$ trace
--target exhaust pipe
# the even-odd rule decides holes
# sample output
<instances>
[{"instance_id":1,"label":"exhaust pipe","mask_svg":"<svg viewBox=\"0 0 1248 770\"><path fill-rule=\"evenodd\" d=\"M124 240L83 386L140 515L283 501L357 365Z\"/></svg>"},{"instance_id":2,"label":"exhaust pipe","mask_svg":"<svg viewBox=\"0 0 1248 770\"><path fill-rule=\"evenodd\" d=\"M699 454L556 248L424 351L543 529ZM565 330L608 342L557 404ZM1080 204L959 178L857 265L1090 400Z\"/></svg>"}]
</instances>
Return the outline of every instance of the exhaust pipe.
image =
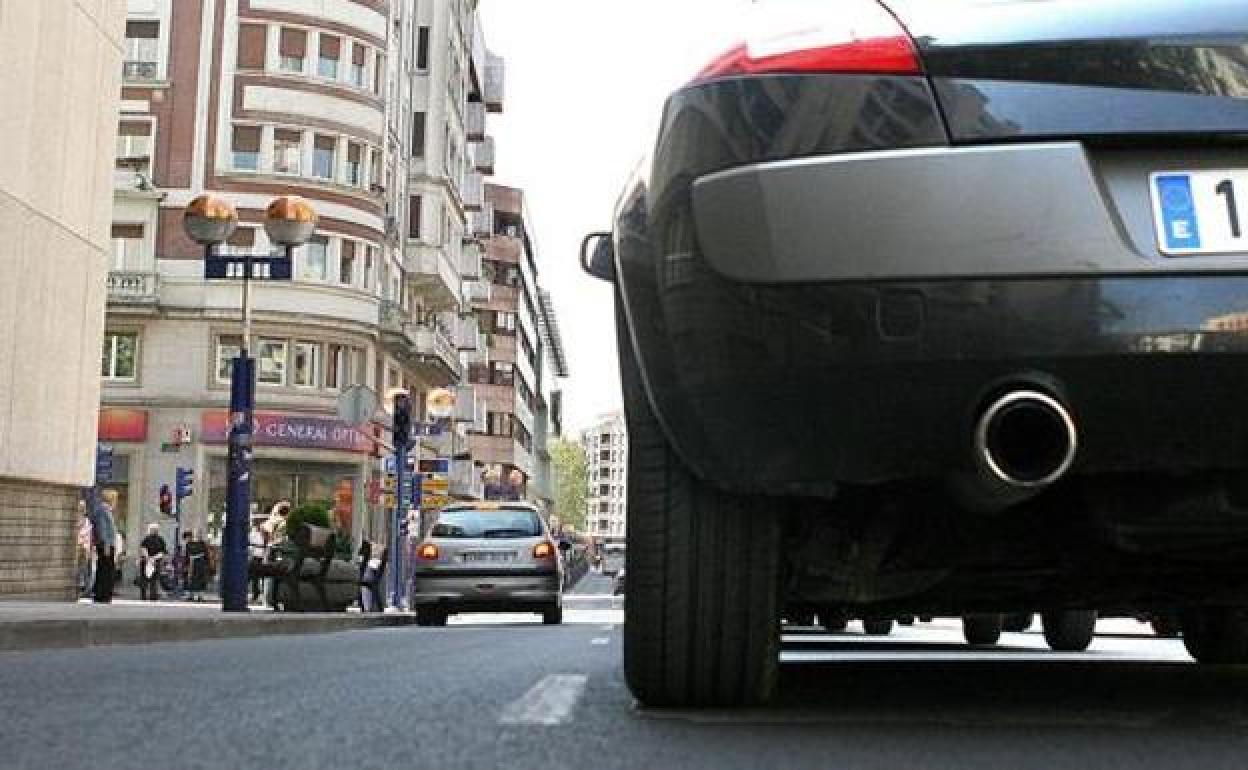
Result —
<instances>
[{"instance_id":1,"label":"exhaust pipe","mask_svg":"<svg viewBox=\"0 0 1248 770\"><path fill-rule=\"evenodd\" d=\"M976 424L974 439L975 461L989 480L1016 490L1038 491L1055 483L1065 475L1075 461L1078 445L1078 435L1073 417L1060 401L1042 392L1033 390L1016 390L999 397L984 410Z\"/></svg>"}]
</instances>

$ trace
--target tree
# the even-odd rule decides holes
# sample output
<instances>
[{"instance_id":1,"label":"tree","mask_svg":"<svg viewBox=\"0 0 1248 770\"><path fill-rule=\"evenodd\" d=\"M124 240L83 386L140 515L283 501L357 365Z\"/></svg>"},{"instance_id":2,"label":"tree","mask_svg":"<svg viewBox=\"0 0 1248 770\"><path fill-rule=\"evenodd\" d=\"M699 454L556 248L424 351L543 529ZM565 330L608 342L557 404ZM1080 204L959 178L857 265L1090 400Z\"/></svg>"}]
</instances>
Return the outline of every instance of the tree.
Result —
<instances>
[{"instance_id":1,"label":"tree","mask_svg":"<svg viewBox=\"0 0 1248 770\"><path fill-rule=\"evenodd\" d=\"M579 443L560 437L551 446L552 463L555 476L555 513L563 524L573 526L579 531L585 531L588 473L588 465L584 449Z\"/></svg>"}]
</instances>

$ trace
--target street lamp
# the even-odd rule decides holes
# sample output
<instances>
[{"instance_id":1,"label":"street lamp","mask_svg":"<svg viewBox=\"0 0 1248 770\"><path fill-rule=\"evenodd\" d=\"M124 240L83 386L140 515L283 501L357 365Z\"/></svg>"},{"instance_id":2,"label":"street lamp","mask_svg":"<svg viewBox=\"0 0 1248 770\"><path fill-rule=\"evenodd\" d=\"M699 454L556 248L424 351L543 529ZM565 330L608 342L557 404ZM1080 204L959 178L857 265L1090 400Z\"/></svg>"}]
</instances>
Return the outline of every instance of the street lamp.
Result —
<instances>
[{"instance_id":1,"label":"street lamp","mask_svg":"<svg viewBox=\"0 0 1248 770\"><path fill-rule=\"evenodd\" d=\"M206 194L193 199L185 209L183 224L186 235L205 248L205 279L242 279L242 333L239 352L232 365L226 518L222 544L222 609L228 612L247 612L248 542L251 491L252 439L255 393L255 363L251 355L251 280L289 281L293 276L293 250L309 240L315 230L318 216L308 203L297 197L285 196L276 199L267 207L264 225L270 241L282 249L282 254L250 254L218 256L215 250L233 234L238 222L237 211L230 202L218 196Z\"/></svg>"}]
</instances>

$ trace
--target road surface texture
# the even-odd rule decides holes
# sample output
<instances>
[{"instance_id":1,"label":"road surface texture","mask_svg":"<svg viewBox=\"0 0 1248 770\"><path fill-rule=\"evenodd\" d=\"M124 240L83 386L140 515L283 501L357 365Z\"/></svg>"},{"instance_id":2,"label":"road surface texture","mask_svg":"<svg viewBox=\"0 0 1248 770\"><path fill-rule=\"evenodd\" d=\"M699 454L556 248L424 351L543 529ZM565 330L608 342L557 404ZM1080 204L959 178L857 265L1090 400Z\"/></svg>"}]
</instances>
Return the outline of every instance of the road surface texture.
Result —
<instances>
[{"instance_id":1,"label":"road surface texture","mask_svg":"<svg viewBox=\"0 0 1248 770\"><path fill-rule=\"evenodd\" d=\"M0 766L10 770L89 767L266 768L735 768L1153 768L1244 768L1248 762L1248 671L1191 665L1177 641L1152 639L1136 623L1102 622L1102 635L1087 654L1047 653L1039 633L1007 634L995 650L963 647L956 623L946 621L899 630L887 639L863 637L855 624L844 635L794 629L786 633L781 698L771 707L743 712L711 711L653 712L637 709L621 678L619 609L569 609L564 627L543 627L532 615L464 616L443 629L399 628L311 636L0 654Z\"/></svg>"}]
</instances>

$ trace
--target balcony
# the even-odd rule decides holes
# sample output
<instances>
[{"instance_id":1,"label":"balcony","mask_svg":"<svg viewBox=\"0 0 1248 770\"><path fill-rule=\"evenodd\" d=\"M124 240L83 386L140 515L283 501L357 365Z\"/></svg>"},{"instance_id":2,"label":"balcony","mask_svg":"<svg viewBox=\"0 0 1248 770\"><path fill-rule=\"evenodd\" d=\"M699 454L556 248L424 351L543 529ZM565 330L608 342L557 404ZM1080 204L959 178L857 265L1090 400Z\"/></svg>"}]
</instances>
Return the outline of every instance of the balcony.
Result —
<instances>
[{"instance_id":1,"label":"balcony","mask_svg":"<svg viewBox=\"0 0 1248 770\"><path fill-rule=\"evenodd\" d=\"M475 145L473 151L474 167L479 173L489 176L493 176L495 169L496 147L494 138L488 136Z\"/></svg>"},{"instance_id":2,"label":"balcony","mask_svg":"<svg viewBox=\"0 0 1248 770\"><path fill-rule=\"evenodd\" d=\"M462 191L464 209L471 212L480 211L485 203L484 188L484 178L480 173L470 172L464 176Z\"/></svg>"},{"instance_id":3,"label":"balcony","mask_svg":"<svg viewBox=\"0 0 1248 770\"><path fill-rule=\"evenodd\" d=\"M126 271L110 271L107 281L107 297L109 305L155 308L159 303L159 274L152 272Z\"/></svg>"},{"instance_id":4,"label":"balcony","mask_svg":"<svg viewBox=\"0 0 1248 770\"><path fill-rule=\"evenodd\" d=\"M455 422L466 425L468 431L484 431L486 427L486 415L487 411L485 402L479 395L475 387L471 384L456 386L456 403L454 412L452 416Z\"/></svg>"},{"instance_id":5,"label":"balcony","mask_svg":"<svg viewBox=\"0 0 1248 770\"><path fill-rule=\"evenodd\" d=\"M453 264L443 248L416 241L408 241L405 256L405 268L409 280L415 289L419 291L430 309L439 312L457 308L460 299L462 282L459 275L458 266Z\"/></svg>"},{"instance_id":6,"label":"balcony","mask_svg":"<svg viewBox=\"0 0 1248 770\"><path fill-rule=\"evenodd\" d=\"M504 107L505 87L505 64L503 58L487 51L486 60L485 75L483 87L483 100L489 112L494 113L501 113Z\"/></svg>"},{"instance_id":7,"label":"balcony","mask_svg":"<svg viewBox=\"0 0 1248 770\"><path fill-rule=\"evenodd\" d=\"M155 81L159 79L160 69L159 62L153 61L127 61L123 62L123 79L130 82L137 81Z\"/></svg>"},{"instance_id":8,"label":"balcony","mask_svg":"<svg viewBox=\"0 0 1248 770\"><path fill-rule=\"evenodd\" d=\"M483 263L483 250L481 244L475 241L468 241L463 244L460 259L460 276L463 281L475 281L480 279Z\"/></svg>"},{"instance_id":9,"label":"balcony","mask_svg":"<svg viewBox=\"0 0 1248 770\"><path fill-rule=\"evenodd\" d=\"M461 351L476 351L484 345L478 322L475 316L471 315L465 317L454 317L456 347Z\"/></svg>"},{"instance_id":10,"label":"balcony","mask_svg":"<svg viewBox=\"0 0 1248 770\"><path fill-rule=\"evenodd\" d=\"M417 359L416 365L424 377L430 384L439 385L457 384L462 380L463 374L459 351L445 331L439 327L422 324L412 327L413 345L413 352Z\"/></svg>"},{"instance_id":11,"label":"balcony","mask_svg":"<svg viewBox=\"0 0 1248 770\"><path fill-rule=\"evenodd\" d=\"M492 286L489 282L478 280L464 282L464 302L470 305L477 304L486 304L490 302L492 297Z\"/></svg>"},{"instance_id":12,"label":"balcony","mask_svg":"<svg viewBox=\"0 0 1248 770\"><path fill-rule=\"evenodd\" d=\"M465 117L466 138L470 142L476 142L485 139L486 121L486 105L479 102L469 102L467 106Z\"/></svg>"},{"instance_id":13,"label":"balcony","mask_svg":"<svg viewBox=\"0 0 1248 770\"><path fill-rule=\"evenodd\" d=\"M493 235L494 227L494 205L486 201L479 211L474 211L469 214L470 220L471 232L474 237L485 239L489 238Z\"/></svg>"},{"instance_id":14,"label":"balcony","mask_svg":"<svg viewBox=\"0 0 1248 770\"><path fill-rule=\"evenodd\" d=\"M456 460L451 463L449 480L450 492L451 496L461 499L479 500L484 498L485 492L485 487L482 470L471 460Z\"/></svg>"},{"instance_id":15,"label":"balcony","mask_svg":"<svg viewBox=\"0 0 1248 770\"><path fill-rule=\"evenodd\" d=\"M411 333L411 323L407 316L407 312L396 302L385 300L380 303L379 318L379 325L383 343L391 352L403 357L407 356L411 351L414 344Z\"/></svg>"}]
</instances>

